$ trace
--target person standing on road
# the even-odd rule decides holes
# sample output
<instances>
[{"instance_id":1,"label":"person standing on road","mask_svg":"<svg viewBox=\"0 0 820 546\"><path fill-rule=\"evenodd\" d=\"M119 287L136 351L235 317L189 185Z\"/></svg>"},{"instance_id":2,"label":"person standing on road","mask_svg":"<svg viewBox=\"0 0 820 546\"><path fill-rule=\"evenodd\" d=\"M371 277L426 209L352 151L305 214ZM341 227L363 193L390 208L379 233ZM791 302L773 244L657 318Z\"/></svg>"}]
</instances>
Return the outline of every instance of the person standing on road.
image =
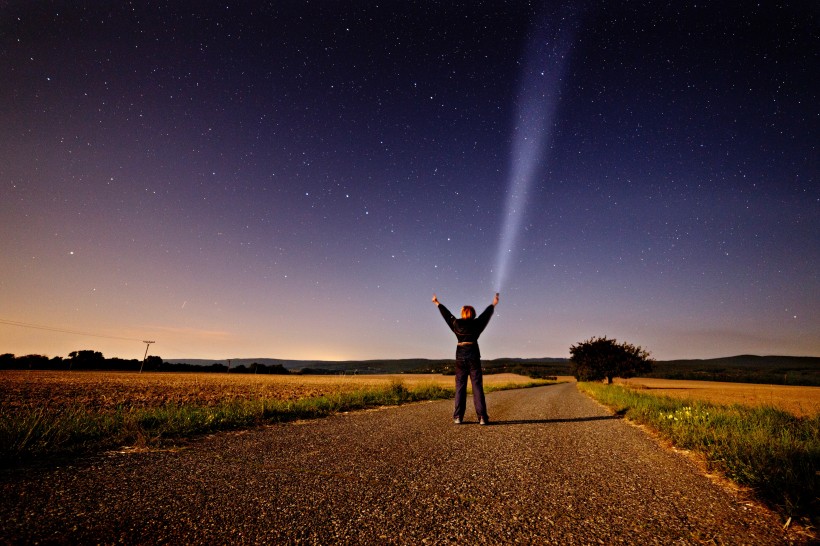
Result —
<instances>
[{"instance_id":1,"label":"person standing on road","mask_svg":"<svg viewBox=\"0 0 820 546\"><path fill-rule=\"evenodd\" d=\"M456 319L445 306L438 301L437 296L433 294L432 301L438 308L445 321L456 336L458 341L456 353L455 383L456 389L453 418L455 424L462 424L466 407L466 393L467 377L470 376L473 392L473 401L480 425L488 425L489 421L483 387L483 376L481 366L478 338L487 325L499 300L499 294L496 293L492 303L477 318L473 306L465 306L461 308L461 319Z\"/></svg>"}]
</instances>

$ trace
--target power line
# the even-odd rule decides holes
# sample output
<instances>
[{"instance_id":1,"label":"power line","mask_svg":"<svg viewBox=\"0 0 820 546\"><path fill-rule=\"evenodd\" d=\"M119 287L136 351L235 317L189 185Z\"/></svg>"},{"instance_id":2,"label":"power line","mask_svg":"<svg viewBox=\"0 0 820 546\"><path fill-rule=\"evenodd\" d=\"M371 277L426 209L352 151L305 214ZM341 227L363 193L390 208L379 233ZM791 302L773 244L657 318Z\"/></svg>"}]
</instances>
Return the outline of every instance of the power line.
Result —
<instances>
[{"instance_id":1,"label":"power line","mask_svg":"<svg viewBox=\"0 0 820 546\"><path fill-rule=\"evenodd\" d=\"M103 338L142 342L142 339L98 334L94 334L86 332L41 325L9 320L0 318L0 324L50 331L78 335Z\"/></svg>"}]
</instances>

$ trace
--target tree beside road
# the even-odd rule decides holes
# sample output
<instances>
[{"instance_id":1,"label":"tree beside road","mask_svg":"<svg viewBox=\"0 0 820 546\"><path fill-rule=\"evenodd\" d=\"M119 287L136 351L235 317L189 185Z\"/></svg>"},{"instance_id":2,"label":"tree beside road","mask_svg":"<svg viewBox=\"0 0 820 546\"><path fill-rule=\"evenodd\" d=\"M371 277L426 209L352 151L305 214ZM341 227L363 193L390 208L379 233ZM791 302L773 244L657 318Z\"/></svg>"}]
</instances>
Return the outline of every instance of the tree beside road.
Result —
<instances>
[{"instance_id":1,"label":"tree beside road","mask_svg":"<svg viewBox=\"0 0 820 546\"><path fill-rule=\"evenodd\" d=\"M578 381L600 381L605 379L611 384L614 377L628 378L647 373L651 371L653 362L648 351L640 347L625 342L619 343L614 339L605 337L594 337L570 347L572 373Z\"/></svg>"}]
</instances>

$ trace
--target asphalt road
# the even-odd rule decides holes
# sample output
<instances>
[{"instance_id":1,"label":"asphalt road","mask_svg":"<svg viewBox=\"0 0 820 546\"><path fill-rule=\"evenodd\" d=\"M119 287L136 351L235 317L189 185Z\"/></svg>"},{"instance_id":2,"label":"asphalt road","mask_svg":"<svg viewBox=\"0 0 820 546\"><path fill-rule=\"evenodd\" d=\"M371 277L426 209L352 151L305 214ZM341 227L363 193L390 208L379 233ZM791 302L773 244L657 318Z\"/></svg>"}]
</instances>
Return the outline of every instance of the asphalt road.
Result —
<instances>
[{"instance_id":1,"label":"asphalt road","mask_svg":"<svg viewBox=\"0 0 820 546\"><path fill-rule=\"evenodd\" d=\"M494 544L519 542L529 544L788 544L777 517L707 479L689 459L664 447L578 392L573 383L546 387L493 393L487 396L492 426L478 426L468 404L467 424L454 425L450 418L452 401L431 402L341 415L321 420L271 426L243 432L221 433L191 441L181 450L110 454L45 468L31 468L0 472L0 543L249 544L316 543L327 544Z\"/></svg>"}]
</instances>

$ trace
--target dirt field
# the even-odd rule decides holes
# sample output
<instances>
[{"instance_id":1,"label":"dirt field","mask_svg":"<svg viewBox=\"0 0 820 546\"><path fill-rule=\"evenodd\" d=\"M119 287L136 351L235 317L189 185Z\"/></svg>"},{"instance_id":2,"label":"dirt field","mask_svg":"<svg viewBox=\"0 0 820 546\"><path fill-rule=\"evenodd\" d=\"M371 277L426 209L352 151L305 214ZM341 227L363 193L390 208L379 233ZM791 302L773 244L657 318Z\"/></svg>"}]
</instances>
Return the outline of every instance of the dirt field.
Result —
<instances>
[{"instance_id":1,"label":"dirt field","mask_svg":"<svg viewBox=\"0 0 820 546\"><path fill-rule=\"evenodd\" d=\"M241 374L188 373L78 372L36 371L2 371L0 375L0 408L10 409L35 404L47 405L51 409L78 405L103 411L118 408L145 408L161 406L168 403L183 404L212 405L231 400L269 398L288 400L347 392L390 385L393 380L400 380L407 386L432 383L450 387L454 385L454 377L435 374L423 374L336 376L324 375L263 375ZM514 374L485 375L485 386L532 382L530 378Z\"/></svg>"},{"instance_id":2,"label":"dirt field","mask_svg":"<svg viewBox=\"0 0 820 546\"><path fill-rule=\"evenodd\" d=\"M642 378L635 378L626 380L616 379L616 382L637 390L644 390L648 392L677 398L701 400L720 404L729 405L736 403L748 406L770 405L799 416L812 416L820 412L820 387L809 387L697 381Z\"/></svg>"}]
</instances>

